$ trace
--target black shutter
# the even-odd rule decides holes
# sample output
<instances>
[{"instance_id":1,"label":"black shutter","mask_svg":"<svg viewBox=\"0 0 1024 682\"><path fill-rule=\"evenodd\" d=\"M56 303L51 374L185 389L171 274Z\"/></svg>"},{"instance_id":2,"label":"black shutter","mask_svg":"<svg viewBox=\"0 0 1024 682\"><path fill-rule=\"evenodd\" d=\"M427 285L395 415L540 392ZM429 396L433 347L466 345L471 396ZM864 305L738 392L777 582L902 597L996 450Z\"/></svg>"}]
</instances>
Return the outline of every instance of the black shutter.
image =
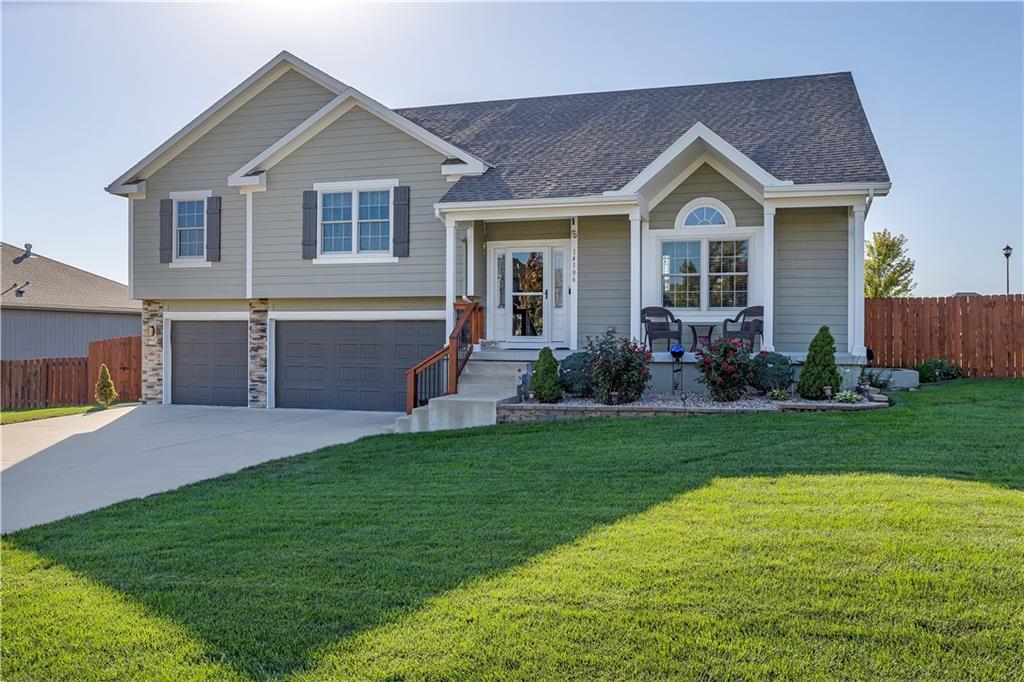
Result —
<instances>
[{"instance_id":1,"label":"black shutter","mask_svg":"<svg viewBox=\"0 0 1024 682\"><path fill-rule=\"evenodd\" d=\"M316 257L317 245L317 191L313 190L303 191L302 206L302 259L313 259Z\"/></svg>"},{"instance_id":2,"label":"black shutter","mask_svg":"<svg viewBox=\"0 0 1024 682\"><path fill-rule=\"evenodd\" d=\"M172 262L173 256L173 202L171 199L160 199L160 213L159 211L160 227L159 257L161 263L168 263Z\"/></svg>"},{"instance_id":3,"label":"black shutter","mask_svg":"<svg viewBox=\"0 0 1024 682\"><path fill-rule=\"evenodd\" d=\"M393 192L393 255L397 257L409 257L410 230L410 186L395 186Z\"/></svg>"},{"instance_id":4,"label":"black shutter","mask_svg":"<svg viewBox=\"0 0 1024 682\"><path fill-rule=\"evenodd\" d=\"M221 197L217 196L211 196L206 201L206 260L212 262L220 262L221 225Z\"/></svg>"}]
</instances>

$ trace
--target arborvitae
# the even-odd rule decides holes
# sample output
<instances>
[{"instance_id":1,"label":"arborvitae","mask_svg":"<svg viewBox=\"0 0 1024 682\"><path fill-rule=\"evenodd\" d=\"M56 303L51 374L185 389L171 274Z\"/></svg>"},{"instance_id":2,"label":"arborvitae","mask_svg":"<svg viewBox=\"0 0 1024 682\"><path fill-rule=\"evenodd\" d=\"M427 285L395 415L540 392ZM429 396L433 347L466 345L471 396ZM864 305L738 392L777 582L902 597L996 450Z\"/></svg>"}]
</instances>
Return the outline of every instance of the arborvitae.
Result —
<instances>
[{"instance_id":1,"label":"arborvitae","mask_svg":"<svg viewBox=\"0 0 1024 682\"><path fill-rule=\"evenodd\" d=\"M550 348L545 347L541 350L530 381L530 390L537 401L544 403L555 403L562 399L562 389L558 375L558 365Z\"/></svg>"},{"instance_id":2,"label":"arborvitae","mask_svg":"<svg viewBox=\"0 0 1024 682\"><path fill-rule=\"evenodd\" d=\"M101 364L99 375L99 379L95 387L95 391L94 395L96 402L106 407L117 400L118 394L115 387L106 364Z\"/></svg>"},{"instance_id":3,"label":"arborvitae","mask_svg":"<svg viewBox=\"0 0 1024 682\"><path fill-rule=\"evenodd\" d=\"M807 356L800 373L797 388L798 394L804 398L816 400L825 398L824 391L824 386L831 386L833 397L838 393L841 383L841 377L835 361L835 341L829 330L828 326L822 326L810 343Z\"/></svg>"}]
</instances>

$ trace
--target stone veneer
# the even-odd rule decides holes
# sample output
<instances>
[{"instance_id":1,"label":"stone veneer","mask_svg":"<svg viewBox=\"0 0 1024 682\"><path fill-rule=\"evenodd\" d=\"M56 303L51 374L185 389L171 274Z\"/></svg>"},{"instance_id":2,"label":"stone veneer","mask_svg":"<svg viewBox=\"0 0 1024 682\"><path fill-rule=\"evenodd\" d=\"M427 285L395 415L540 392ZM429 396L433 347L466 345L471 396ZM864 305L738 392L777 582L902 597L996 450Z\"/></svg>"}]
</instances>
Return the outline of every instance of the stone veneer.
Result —
<instances>
[{"instance_id":1,"label":"stone veneer","mask_svg":"<svg viewBox=\"0 0 1024 682\"><path fill-rule=\"evenodd\" d=\"M248 408L267 408L268 395L268 299L254 299L249 301L248 346Z\"/></svg>"},{"instance_id":2,"label":"stone veneer","mask_svg":"<svg viewBox=\"0 0 1024 682\"><path fill-rule=\"evenodd\" d=\"M162 301L150 300L144 300L142 306L142 403L147 404L161 404L163 400L163 369L164 365L163 350L163 342L164 326L163 315L164 307ZM150 327L155 331L151 336Z\"/></svg>"}]
</instances>

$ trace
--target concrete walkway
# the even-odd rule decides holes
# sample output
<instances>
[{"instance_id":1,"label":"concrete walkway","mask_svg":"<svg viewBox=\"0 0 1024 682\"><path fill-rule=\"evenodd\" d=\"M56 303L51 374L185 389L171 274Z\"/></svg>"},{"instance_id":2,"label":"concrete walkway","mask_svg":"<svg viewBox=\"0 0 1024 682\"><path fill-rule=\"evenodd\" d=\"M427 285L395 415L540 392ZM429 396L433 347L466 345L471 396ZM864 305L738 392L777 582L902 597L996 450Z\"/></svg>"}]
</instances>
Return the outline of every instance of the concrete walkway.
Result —
<instances>
[{"instance_id":1,"label":"concrete walkway","mask_svg":"<svg viewBox=\"0 0 1024 682\"><path fill-rule=\"evenodd\" d=\"M384 426L393 424L396 413L278 409L268 410L220 407L169 406L130 406L92 413L34 421L0 427L0 512L0 528L4 533L78 514L118 502L180 487L186 484L226 474L262 462L382 432Z\"/></svg>"}]
</instances>

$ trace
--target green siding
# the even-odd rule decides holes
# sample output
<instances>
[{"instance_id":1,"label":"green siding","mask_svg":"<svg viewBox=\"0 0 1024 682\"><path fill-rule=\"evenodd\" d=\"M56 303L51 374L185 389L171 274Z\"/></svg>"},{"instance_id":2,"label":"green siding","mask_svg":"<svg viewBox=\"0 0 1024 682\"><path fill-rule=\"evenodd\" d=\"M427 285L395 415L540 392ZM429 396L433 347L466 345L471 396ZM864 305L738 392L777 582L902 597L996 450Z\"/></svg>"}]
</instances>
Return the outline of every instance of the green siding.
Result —
<instances>
[{"instance_id":1,"label":"green siding","mask_svg":"<svg viewBox=\"0 0 1024 682\"><path fill-rule=\"evenodd\" d=\"M650 211L650 229L673 229L678 212L689 202L700 197L710 197L720 200L728 206L735 216L737 226L743 227L763 225L763 210L762 206L708 164L703 164Z\"/></svg>"},{"instance_id":2,"label":"green siding","mask_svg":"<svg viewBox=\"0 0 1024 682\"><path fill-rule=\"evenodd\" d=\"M618 335L629 335L629 309L630 269L629 246L629 219L623 216L604 217L583 217L579 219L579 234L578 257L579 261L578 288L578 339L581 346L585 344L588 336L596 337L605 333L609 327L614 327Z\"/></svg>"},{"instance_id":3,"label":"green siding","mask_svg":"<svg viewBox=\"0 0 1024 682\"><path fill-rule=\"evenodd\" d=\"M245 297L245 199L236 188L227 187L228 176L302 122L334 97L333 93L291 69L147 179L147 199L131 201L131 209L134 213L134 294L137 299ZM210 267L194 268L172 268L159 262L159 201L168 197L171 191L209 190L222 197L221 260Z\"/></svg>"},{"instance_id":4,"label":"green siding","mask_svg":"<svg viewBox=\"0 0 1024 682\"><path fill-rule=\"evenodd\" d=\"M842 208L779 209L775 218L775 256L774 293L775 310L774 345L778 351L801 352L806 351L810 341L821 325L828 325L835 339L838 352L847 352L848 300L848 210Z\"/></svg>"}]
</instances>

